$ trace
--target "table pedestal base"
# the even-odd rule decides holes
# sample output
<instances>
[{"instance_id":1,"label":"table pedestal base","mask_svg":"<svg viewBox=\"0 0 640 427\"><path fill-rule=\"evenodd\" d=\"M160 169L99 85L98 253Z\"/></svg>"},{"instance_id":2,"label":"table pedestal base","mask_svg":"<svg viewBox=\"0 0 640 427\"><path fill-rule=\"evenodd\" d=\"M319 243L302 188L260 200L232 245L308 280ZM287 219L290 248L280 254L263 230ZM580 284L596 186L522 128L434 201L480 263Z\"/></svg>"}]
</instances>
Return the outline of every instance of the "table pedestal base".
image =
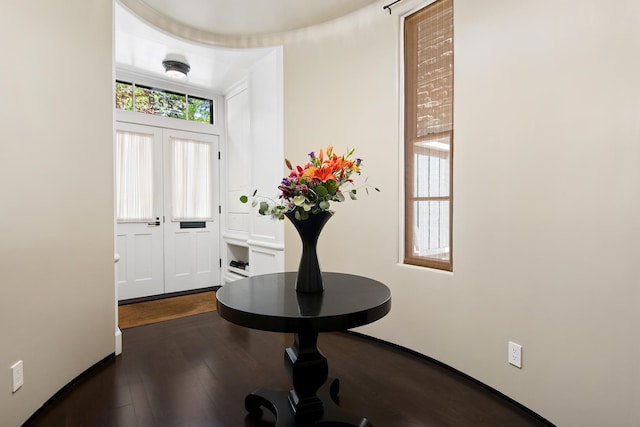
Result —
<instances>
[{"instance_id":1,"label":"table pedestal base","mask_svg":"<svg viewBox=\"0 0 640 427\"><path fill-rule=\"evenodd\" d=\"M334 379L326 382L318 391L317 396L322 402L322 415L314 419L296 419L290 403L290 392L265 389L259 389L245 397L245 409L254 416L259 416L263 413L261 407L268 409L276 418L275 427L315 426L320 427L324 425L329 426L366 427L374 427L366 418L361 418L344 412L336 403L339 390L339 379Z\"/></svg>"}]
</instances>

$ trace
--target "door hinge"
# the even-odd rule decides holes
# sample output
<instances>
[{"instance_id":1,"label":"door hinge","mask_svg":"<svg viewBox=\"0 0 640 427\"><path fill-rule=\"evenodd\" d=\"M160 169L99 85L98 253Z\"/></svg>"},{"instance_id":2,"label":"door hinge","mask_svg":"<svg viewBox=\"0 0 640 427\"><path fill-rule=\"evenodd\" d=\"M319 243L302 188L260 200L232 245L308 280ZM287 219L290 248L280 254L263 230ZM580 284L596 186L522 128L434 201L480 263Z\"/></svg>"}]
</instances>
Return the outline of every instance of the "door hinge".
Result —
<instances>
[{"instance_id":1,"label":"door hinge","mask_svg":"<svg viewBox=\"0 0 640 427\"><path fill-rule=\"evenodd\" d=\"M218 160L221 160L221 153L222 152L218 151Z\"/></svg>"},{"instance_id":2,"label":"door hinge","mask_svg":"<svg viewBox=\"0 0 640 427\"><path fill-rule=\"evenodd\" d=\"M219 265L221 269L222 267L222 260L223 259L219 258Z\"/></svg>"},{"instance_id":3,"label":"door hinge","mask_svg":"<svg viewBox=\"0 0 640 427\"><path fill-rule=\"evenodd\" d=\"M219 205L219 214L223 213L222 212L221 205Z\"/></svg>"}]
</instances>

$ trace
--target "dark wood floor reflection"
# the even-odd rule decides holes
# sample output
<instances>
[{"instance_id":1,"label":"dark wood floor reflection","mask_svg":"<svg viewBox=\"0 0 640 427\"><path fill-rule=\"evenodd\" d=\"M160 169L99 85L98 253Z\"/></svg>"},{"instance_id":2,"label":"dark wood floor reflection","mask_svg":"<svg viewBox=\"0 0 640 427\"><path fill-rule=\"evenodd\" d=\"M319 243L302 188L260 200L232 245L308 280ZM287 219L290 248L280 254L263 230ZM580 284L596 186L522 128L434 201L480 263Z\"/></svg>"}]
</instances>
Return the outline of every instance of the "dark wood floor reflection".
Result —
<instances>
[{"instance_id":1,"label":"dark wood floor reflection","mask_svg":"<svg viewBox=\"0 0 640 427\"><path fill-rule=\"evenodd\" d=\"M104 364L85 379L66 391L29 423L27 427L128 427L132 426L165 427L246 427L273 426L274 420L266 410L263 420L254 420L246 414L243 404L245 395L261 386L279 389L290 389L290 383L283 366L284 348L293 343L290 335L245 329L226 322L214 312L123 330L124 350L122 355ZM319 347L329 360L329 375L341 379L340 406L350 412L367 418L375 427L462 426L493 426L500 427L541 426L545 424L466 379L419 357L362 337L341 333L330 333L319 336Z\"/></svg>"}]
</instances>

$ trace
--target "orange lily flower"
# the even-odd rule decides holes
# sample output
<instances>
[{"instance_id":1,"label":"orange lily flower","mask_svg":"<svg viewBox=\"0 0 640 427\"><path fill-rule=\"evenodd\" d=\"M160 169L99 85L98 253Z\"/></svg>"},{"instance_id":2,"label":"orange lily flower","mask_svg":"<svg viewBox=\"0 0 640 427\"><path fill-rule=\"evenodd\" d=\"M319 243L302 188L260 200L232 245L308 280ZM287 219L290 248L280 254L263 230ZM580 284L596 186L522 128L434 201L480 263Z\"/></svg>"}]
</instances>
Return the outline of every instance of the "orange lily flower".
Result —
<instances>
[{"instance_id":1,"label":"orange lily flower","mask_svg":"<svg viewBox=\"0 0 640 427\"><path fill-rule=\"evenodd\" d=\"M336 181L336 179L334 175L333 174L333 170L329 168L323 168L325 167L318 169L315 171L314 178L319 180L324 183L328 181L328 180L332 180Z\"/></svg>"},{"instance_id":2,"label":"orange lily flower","mask_svg":"<svg viewBox=\"0 0 640 427\"><path fill-rule=\"evenodd\" d=\"M332 170L328 168L324 167L320 168L316 167L311 167L306 169L304 173L304 177L307 181L316 180L320 181L324 183L330 180L336 180Z\"/></svg>"}]
</instances>

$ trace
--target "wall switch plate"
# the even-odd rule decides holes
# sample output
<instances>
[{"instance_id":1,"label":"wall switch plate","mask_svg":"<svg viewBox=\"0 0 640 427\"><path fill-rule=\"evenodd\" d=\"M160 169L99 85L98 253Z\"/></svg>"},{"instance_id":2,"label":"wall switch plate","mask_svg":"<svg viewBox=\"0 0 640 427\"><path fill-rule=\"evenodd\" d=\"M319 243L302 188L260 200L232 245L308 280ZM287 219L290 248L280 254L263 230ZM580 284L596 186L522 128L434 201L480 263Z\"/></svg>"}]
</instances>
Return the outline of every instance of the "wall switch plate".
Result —
<instances>
[{"instance_id":1,"label":"wall switch plate","mask_svg":"<svg viewBox=\"0 0 640 427\"><path fill-rule=\"evenodd\" d=\"M16 392L23 384L24 380L23 371L23 364L22 359L11 366L12 374L12 392Z\"/></svg>"},{"instance_id":2,"label":"wall switch plate","mask_svg":"<svg viewBox=\"0 0 640 427\"><path fill-rule=\"evenodd\" d=\"M509 341L508 346L508 361L510 364L520 368L522 367L522 346L516 343Z\"/></svg>"}]
</instances>

